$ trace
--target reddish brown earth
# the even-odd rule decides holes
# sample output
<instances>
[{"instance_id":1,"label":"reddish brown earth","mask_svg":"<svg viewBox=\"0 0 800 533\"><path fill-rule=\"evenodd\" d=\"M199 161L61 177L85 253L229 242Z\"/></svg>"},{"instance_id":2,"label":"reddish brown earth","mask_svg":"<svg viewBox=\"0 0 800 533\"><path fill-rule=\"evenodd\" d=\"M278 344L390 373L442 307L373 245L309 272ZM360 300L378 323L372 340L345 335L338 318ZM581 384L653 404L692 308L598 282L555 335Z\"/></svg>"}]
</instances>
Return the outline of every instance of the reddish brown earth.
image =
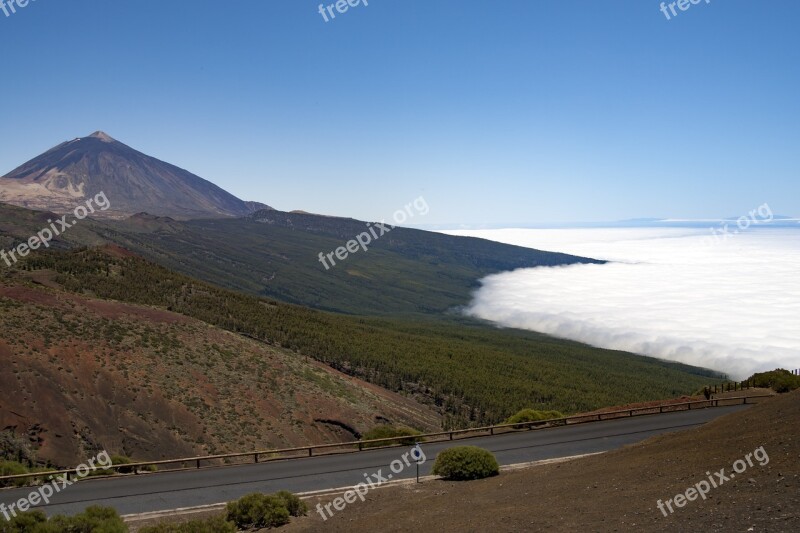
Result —
<instances>
[{"instance_id":1,"label":"reddish brown earth","mask_svg":"<svg viewBox=\"0 0 800 533\"><path fill-rule=\"evenodd\" d=\"M288 447L356 440L352 431L363 432L384 419L430 432L441 429L439 416L417 402L349 377L307 358L280 350L165 310L83 297L56 290L45 272L28 281L0 281L0 431L7 430L30 442L39 461L72 467L101 448L143 460Z\"/></svg>"}]
</instances>

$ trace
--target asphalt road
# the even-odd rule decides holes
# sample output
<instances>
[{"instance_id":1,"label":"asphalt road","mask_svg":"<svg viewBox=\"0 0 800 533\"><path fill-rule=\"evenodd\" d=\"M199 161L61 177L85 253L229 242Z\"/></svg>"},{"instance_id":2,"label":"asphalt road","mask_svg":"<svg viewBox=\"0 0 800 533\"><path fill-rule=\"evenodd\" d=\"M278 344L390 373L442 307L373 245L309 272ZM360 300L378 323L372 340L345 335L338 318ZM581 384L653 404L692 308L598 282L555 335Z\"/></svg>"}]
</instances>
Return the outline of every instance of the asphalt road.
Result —
<instances>
[{"instance_id":1,"label":"asphalt road","mask_svg":"<svg viewBox=\"0 0 800 533\"><path fill-rule=\"evenodd\" d=\"M386 479L412 478L417 474L414 464L397 474L392 473L389 465L411 449L403 447L254 464L81 481L56 494L48 505L35 507L50 515L79 513L91 504L115 507L121 515L177 509L230 501L252 492L270 493L280 490L288 490L295 493L352 486L364 481L365 475L376 481L378 472ZM421 444L427 460L420 468L421 475L429 475L437 452L457 444L476 445L492 451L501 465L505 465L612 450L656 435L695 427L723 415L750 407L742 405L669 413L547 429L509 433L492 437L480 437L451 442ZM33 488L0 490L0 502L8 505L26 497Z\"/></svg>"}]
</instances>

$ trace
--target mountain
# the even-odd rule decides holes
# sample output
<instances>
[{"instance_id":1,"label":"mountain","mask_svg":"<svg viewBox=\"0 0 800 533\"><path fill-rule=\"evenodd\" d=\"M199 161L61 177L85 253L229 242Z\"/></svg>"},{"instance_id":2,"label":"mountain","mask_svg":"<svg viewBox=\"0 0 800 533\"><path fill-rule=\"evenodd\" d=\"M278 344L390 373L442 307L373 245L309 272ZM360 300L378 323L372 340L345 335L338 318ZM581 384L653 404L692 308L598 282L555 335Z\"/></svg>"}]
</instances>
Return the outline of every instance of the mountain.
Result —
<instances>
[{"instance_id":1,"label":"mountain","mask_svg":"<svg viewBox=\"0 0 800 533\"><path fill-rule=\"evenodd\" d=\"M62 143L19 167L0 179L0 202L36 209L64 213L69 212L89 198L103 192L109 200L110 208L105 211L96 210L92 217L121 218L141 212L184 219L218 217L242 216L271 207L255 202L245 202L207 181L187 171L144 154L114 139L101 130L89 136Z\"/></svg>"},{"instance_id":2,"label":"mountain","mask_svg":"<svg viewBox=\"0 0 800 533\"><path fill-rule=\"evenodd\" d=\"M96 209L90 217L106 220L84 220L51 243L55 247L118 245L171 269L225 287L319 309L356 314L440 314L469 303L472 293L486 275L514 269L599 262L591 259L529 249L482 240L398 227L376 232L377 226L353 219L318 215L297 211L286 214L259 203L242 201L212 184L176 166L154 159L117 141L102 131L64 143L0 178L0 245L11 247L25 241L46 225L52 214L15 211L9 204L64 214L102 191L107 196L108 211ZM360 235L370 237L371 243L343 261L332 256Z\"/></svg>"},{"instance_id":3,"label":"mountain","mask_svg":"<svg viewBox=\"0 0 800 533\"><path fill-rule=\"evenodd\" d=\"M319 260L319 253L329 253L353 239L367 227L366 223L352 219L267 210L262 210L248 217L181 221L170 217L139 213L123 220L84 220L49 243L52 248L63 249L110 244L119 246L170 269L230 289L324 310L365 315L425 314L438 317L470 302L472 292L479 287L479 280L490 274L522 268L603 262L585 258L509 245L477 238L453 236L414 229L396 227L370 244L367 251L360 251L326 270ZM47 225L48 214L0 204L0 250L11 250Z\"/></svg>"},{"instance_id":4,"label":"mountain","mask_svg":"<svg viewBox=\"0 0 800 533\"><path fill-rule=\"evenodd\" d=\"M378 315L419 313L439 315L470 302L472 292L479 287L479 280L490 274L522 268L601 262L590 259L508 245L486 240L397 227L370 243L366 251L360 249L335 265L323 265L318 255L331 253L367 229L367 223L353 219L267 210L262 210L248 217L232 219L212 219L175 222L113 221L95 230L108 241L169 268L220 286L318 309L345 313Z\"/></svg>"}]
</instances>

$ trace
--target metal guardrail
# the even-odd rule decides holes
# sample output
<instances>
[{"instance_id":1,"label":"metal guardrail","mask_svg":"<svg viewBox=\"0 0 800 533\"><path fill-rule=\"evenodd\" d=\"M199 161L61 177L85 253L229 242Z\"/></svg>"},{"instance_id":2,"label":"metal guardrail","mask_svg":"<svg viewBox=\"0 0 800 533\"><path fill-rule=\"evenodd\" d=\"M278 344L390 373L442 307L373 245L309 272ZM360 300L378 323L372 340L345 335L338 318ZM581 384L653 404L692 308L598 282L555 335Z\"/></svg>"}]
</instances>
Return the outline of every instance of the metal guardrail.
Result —
<instances>
[{"instance_id":1,"label":"metal guardrail","mask_svg":"<svg viewBox=\"0 0 800 533\"><path fill-rule=\"evenodd\" d=\"M545 420L496 425L407 436L355 441L299 447L214 455L113 465L101 469L107 471L134 469L132 474L146 474L138 468L152 466L195 463L196 469L200 469L202 462L250 457L254 457L254 463L259 463L260 456L272 456L286 454L304 454L300 456L280 458L285 459L305 457L305 452L312 458L314 450L322 450L353 447L358 449L351 452L362 451L366 445L385 444L395 443L399 445L409 441L417 442L434 438L441 439L427 442L453 441L455 436L477 433L488 433L493 436L499 430L529 430L555 426L562 426L616 419L626 417L641 416L683 410L691 410L693 405L703 405L699 408L719 407L721 402L725 405L747 404L748 400L771 397L773 395L759 395L757 396L742 396L675 403L667 403L654 406L578 415ZM62 470L5 476L0 477L0 482L23 479L63 476L77 475L77 469ZM174 470L186 470L192 467L185 467ZM227 465L208 465L212 466L229 466ZM267 460L279 459L274 457Z\"/></svg>"}]
</instances>

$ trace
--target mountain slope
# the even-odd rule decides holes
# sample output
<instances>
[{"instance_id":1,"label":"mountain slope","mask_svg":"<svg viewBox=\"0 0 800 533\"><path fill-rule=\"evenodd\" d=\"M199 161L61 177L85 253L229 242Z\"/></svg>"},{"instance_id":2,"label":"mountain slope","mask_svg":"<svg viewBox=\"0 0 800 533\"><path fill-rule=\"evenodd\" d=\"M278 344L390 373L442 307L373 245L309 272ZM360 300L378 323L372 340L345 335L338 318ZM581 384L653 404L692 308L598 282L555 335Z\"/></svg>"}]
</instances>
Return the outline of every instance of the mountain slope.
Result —
<instances>
[{"instance_id":1,"label":"mountain slope","mask_svg":"<svg viewBox=\"0 0 800 533\"><path fill-rule=\"evenodd\" d=\"M112 206L106 211L97 211L94 216L122 217L140 212L183 218L242 216L269 206L252 202L244 202L213 184L187 171L139 152L98 131L89 136L62 143L19 167L0 179L0 201L29 208L64 213L71 211L86 198L104 192Z\"/></svg>"},{"instance_id":2,"label":"mountain slope","mask_svg":"<svg viewBox=\"0 0 800 533\"><path fill-rule=\"evenodd\" d=\"M348 441L384 420L434 431L441 426L439 414L414 401L347 376L317 362L167 310L70 294L60 289L53 272L39 271L32 273L20 272L0 284L0 428L30 437L37 445L36 459L64 466L73 464L101 448L142 459L155 459Z\"/></svg>"},{"instance_id":3,"label":"mountain slope","mask_svg":"<svg viewBox=\"0 0 800 533\"><path fill-rule=\"evenodd\" d=\"M319 254L331 252L354 238L366 228L366 223L357 220L273 211L261 211L246 219L198 220L144 227L140 223L122 221L107 225L109 230L97 230L106 240L177 271L225 287L319 309L356 314L402 314L419 313L440 315L456 307L468 304L482 277L493 273L519 268L597 262L589 259L513 246L482 240L398 227L372 243L367 251L359 251L327 271L319 260Z\"/></svg>"},{"instance_id":4,"label":"mountain slope","mask_svg":"<svg viewBox=\"0 0 800 533\"><path fill-rule=\"evenodd\" d=\"M357 314L388 315L420 313L439 316L456 307L468 304L481 278L492 273L527 267L599 262L589 259L513 246L475 238L451 236L437 233L397 227L371 244L368 251L359 251L327 271L318 259L318 254L333 251L360 233L367 224L358 220L275 211L260 211L247 218L178 221L171 218L140 214L121 221L83 221L52 243L54 247L96 246L100 244L115 244L168 268L222 287L324 310ZM0 204L0 247L7 249L26 240L45 225L48 215Z\"/></svg>"},{"instance_id":5,"label":"mountain slope","mask_svg":"<svg viewBox=\"0 0 800 533\"><path fill-rule=\"evenodd\" d=\"M513 330L501 330L466 320L434 320L429 317L411 320L341 316L259 298L221 289L170 271L136 257L96 249L62 253L51 252L29 256L11 274L54 271L53 282L73 293L165 309L311 357L355 377L434 405L448 414L447 425L456 426L500 421L522 408L531 407L569 412L586 411L610 405L678 396L696 391L717 375L711 371L622 352L608 351L532 333Z\"/></svg>"}]
</instances>

